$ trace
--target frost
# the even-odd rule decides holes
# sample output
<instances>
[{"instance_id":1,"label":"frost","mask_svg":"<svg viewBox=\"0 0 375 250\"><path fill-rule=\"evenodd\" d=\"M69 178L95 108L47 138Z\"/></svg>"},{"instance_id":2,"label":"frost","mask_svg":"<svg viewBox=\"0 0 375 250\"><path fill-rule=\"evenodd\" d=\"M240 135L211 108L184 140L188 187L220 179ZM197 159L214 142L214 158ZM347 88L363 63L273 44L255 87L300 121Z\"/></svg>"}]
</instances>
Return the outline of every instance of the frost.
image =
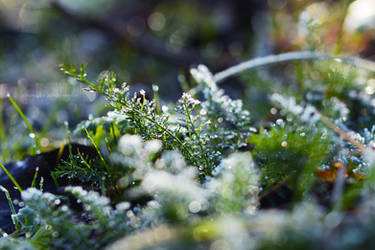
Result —
<instances>
[{"instance_id":1,"label":"frost","mask_svg":"<svg viewBox=\"0 0 375 250\"><path fill-rule=\"evenodd\" d=\"M192 94L187 93L183 93L182 97L179 99L179 103L184 104L186 103L186 105L192 105L193 107L200 104L200 101L195 99L190 95Z\"/></svg>"},{"instance_id":2,"label":"frost","mask_svg":"<svg viewBox=\"0 0 375 250\"><path fill-rule=\"evenodd\" d=\"M153 140L145 142L144 146L144 150L147 152L145 153L152 154L156 153L160 151L162 147L162 145L161 141L157 140Z\"/></svg>"},{"instance_id":3,"label":"frost","mask_svg":"<svg viewBox=\"0 0 375 250\"><path fill-rule=\"evenodd\" d=\"M175 174L179 173L181 171L186 168L186 163L182 155L177 151L168 151L170 152L165 152L163 153L161 158L156 161L155 166L156 169L165 170Z\"/></svg>"},{"instance_id":4,"label":"frost","mask_svg":"<svg viewBox=\"0 0 375 250\"><path fill-rule=\"evenodd\" d=\"M119 148L122 153L126 155L129 155L136 154L138 150L142 147L142 140L140 136L136 135L125 135L121 137L119 141Z\"/></svg>"},{"instance_id":5,"label":"frost","mask_svg":"<svg viewBox=\"0 0 375 250\"><path fill-rule=\"evenodd\" d=\"M204 83L208 85L208 87L214 90L218 89L217 88L217 86L214 80L213 79L213 75L205 65L198 65L198 67L196 69L194 68L190 70L190 72L191 74L198 83Z\"/></svg>"},{"instance_id":6,"label":"frost","mask_svg":"<svg viewBox=\"0 0 375 250\"><path fill-rule=\"evenodd\" d=\"M215 172L216 179L211 180L208 184L208 188L217 195L219 209L224 212L230 212L243 211L252 212L256 209L249 209L257 207L258 192L260 191L259 182L259 175L251 156L249 153L236 153L231 155L221 163Z\"/></svg>"},{"instance_id":7,"label":"frost","mask_svg":"<svg viewBox=\"0 0 375 250\"><path fill-rule=\"evenodd\" d=\"M123 211L128 210L130 208L131 204L128 202L120 202L122 203L118 203L116 206L116 210Z\"/></svg>"},{"instance_id":8,"label":"frost","mask_svg":"<svg viewBox=\"0 0 375 250\"><path fill-rule=\"evenodd\" d=\"M207 193L203 188L199 187L195 180L196 173L193 168L187 168L177 175L171 174L165 171L159 170L150 170L145 176L142 183L142 187L148 192L156 194L161 193L165 193L174 194L180 196L189 201L203 201L207 198Z\"/></svg>"},{"instance_id":9,"label":"frost","mask_svg":"<svg viewBox=\"0 0 375 250\"><path fill-rule=\"evenodd\" d=\"M302 121L307 123L314 124L320 120L321 116L317 110L312 105L308 104L304 107L300 105L297 104L296 101L295 97L288 97L281 95L277 93L275 93L271 95L270 100L276 105L280 107L285 111L290 113L297 117Z\"/></svg>"}]
</instances>

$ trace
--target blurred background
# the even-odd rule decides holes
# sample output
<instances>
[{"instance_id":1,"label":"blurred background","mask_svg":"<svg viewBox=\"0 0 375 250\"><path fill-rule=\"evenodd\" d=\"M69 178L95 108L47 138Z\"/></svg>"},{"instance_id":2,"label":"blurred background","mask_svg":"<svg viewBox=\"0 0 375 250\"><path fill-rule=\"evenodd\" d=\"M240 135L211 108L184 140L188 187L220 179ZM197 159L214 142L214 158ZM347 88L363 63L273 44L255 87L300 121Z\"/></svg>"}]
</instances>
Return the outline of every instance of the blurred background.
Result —
<instances>
[{"instance_id":1,"label":"blurred background","mask_svg":"<svg viewBox=\"0 0 375 250\"><path fill-rule=\"evenodd\" d=\"M94 79L104 70L116 71L119 80L129 82L135 91L143 89L151 93L151 84L158 84L162 100L177 100L185 89L192 87L188 70L193 66L202 63L207 65L214 73L248 59L269 54L300 50L317 50L337 54L355 54L371 60L375 55L375 0L338 0L324 1L302 0L146 0L63 0L56 1L44 0L0 0L0 112L0 122L1 160L9 160L22 157L27 151L13 151L14 148L28 148L33 139L25 140L26 128L6 96L9 92L23 110L35 129L41 134L43 147L51 146L65 136L64 121L68 121L71 128L90 115L98 116L106 111L100 96L83 91L80 84L60 73L59 64L87 64L89 78ZM294 70L289 64L248 73L239 78L226 80L222 85L232 97L245 99L245 104L260 111L254 114L254 119L265 115L268 109L263 107L267 95L258 88L279 80L274 79L290 78L288 73Z\"/></svg>"}]
</instances>

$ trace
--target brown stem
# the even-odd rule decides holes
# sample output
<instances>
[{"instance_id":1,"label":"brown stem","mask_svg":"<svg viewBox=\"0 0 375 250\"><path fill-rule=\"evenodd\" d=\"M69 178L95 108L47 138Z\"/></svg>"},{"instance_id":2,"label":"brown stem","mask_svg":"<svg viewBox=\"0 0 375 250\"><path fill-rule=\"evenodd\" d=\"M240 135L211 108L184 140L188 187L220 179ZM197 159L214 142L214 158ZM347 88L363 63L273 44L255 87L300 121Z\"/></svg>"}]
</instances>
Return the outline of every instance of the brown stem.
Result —
<instances>
[{"instance_id":1,"label":"brown stem","mask_svg":"<svg viewBox=\"0 0 375 250\"><path fill-rule=\"evenodd\" d=\"M293 174L287 177L282 181L278 183L273 186L268 190L266 192L259 196L259 201L263 200L266 197L272 193L276 191L283 186L289 182L295 175L296 174Z\"/></svg>"}]
</instances>

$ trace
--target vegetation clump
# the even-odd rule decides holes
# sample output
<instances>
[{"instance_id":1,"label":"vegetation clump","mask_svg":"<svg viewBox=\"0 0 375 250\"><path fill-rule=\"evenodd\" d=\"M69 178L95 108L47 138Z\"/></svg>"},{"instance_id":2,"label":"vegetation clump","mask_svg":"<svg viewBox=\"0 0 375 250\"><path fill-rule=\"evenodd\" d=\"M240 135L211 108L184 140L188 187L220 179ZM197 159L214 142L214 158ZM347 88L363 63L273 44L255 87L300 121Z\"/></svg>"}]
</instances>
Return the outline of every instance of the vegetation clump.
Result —
<instances>
[{"instance_id":1,"label":"vegetation clump","mask_svg":"<svg viewBox=\"0 0 375 250\"><path fill-rule=\"evenodd\" d=\"M84 67L79 68L60 66L64 73L86 85L86 91L99 93L104 96L109 110L106 115L81 122L75 129L74 136L85 138L97 152L96 157L72 152L50 172L59 188L54 194L36 182L28 189L21 190L21 201L15 201L8 197L12 210L13 232L4 232L0 240L0 246L4 248L35 249L55 248L74 249L97 249L107 247L111 249L179 248L272 249L318 249L323 245L326 249L368 248L374 245L371 228L375 217L372 202L374 198L374 129L372 121L372 106L362 96L370 97L364 90L367 86L361 82L369 76L353 67L325 58L309 63L304 75L306 84L293 91L287 87L268 93L269 111L262 122L254 121L251 114L258 111L245 106L241 100L234 100L225 93L206 66L201 65L190 71L196 86L184 94L176 103L161 106L156 86L154 86L154 99L147 97L144 90L132 94L128 83L119 83L114 73L105 72L95 81L89 80ZM320 74L322 79L309 78L310 70ZM358 109L368 114L367 118L355 116ZM71 134L67 128L68 148L71 142ZM333 72L322 65L327 65L338 70ZM336 83L345 79L345 87ZM348 67L354 73L346 76ZM14 201L19 208L16 212L13 206ZM356 233L361 237L348 237Z\"/></svg>"}]
</instances>

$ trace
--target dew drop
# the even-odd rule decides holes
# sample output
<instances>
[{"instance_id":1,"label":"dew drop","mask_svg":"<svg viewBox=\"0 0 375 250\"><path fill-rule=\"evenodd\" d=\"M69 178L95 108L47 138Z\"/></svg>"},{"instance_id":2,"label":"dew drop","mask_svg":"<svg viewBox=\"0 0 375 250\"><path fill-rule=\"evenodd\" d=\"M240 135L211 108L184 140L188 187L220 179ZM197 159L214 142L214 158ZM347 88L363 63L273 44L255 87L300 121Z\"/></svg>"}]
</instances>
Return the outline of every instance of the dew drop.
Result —
<instances>
[{"instance_id":1,"label":"dew drop","mask_svg":"<svg viewBox=\"0 0 375 250\"><path fill-rule=\"evenodd\" d=\"M90 88L83 88L83 90L90 93L94 93L96 91Z\"/></svg>"},{"instance_id":2,"label":"dew drop","mask_svg":"<svg viewBox=\"0 0 375 250\"><path fill-rule=\"evenodd\" d=\"M201 116L202 115L206 115L207 113L207 111L203 109L200 111Z\"/></svg>"},{"instance_id":3,"label":"dew drop","mask_svg":"<svg viewBox=\"0 0 375 250\"><path fill-rule=\"evenodd\" d=\"M284 127L285 123L283 119L277 119L276 122L276 124L280 126L280 127Z\"/></svg>"},{"instance_id":4,"label":"dew drop","mask_svg":"<svg viewBox=\"0 0 375 250\"><path fill-rule=\"evenodd\" d=\"M288 145L289 144L285 141L284 140L281 144L282 147L287 147Z\"/></svg>"},{"instance_id":5,"label":"dew drop","mask_svg":"<svg viewBox=\"0 0 375 250\"><path fill-rule=\"evenodd\" d=\"M159 86L154 84L153 83L152 88L154 92L158 92L159 90Z\"/></svg>"},{"instance_id":6,"label":"dew drop","mask_svg":"<svg viewBox=\"0 0 375 250\"><path fill-rule=\"evenodd\" d=\"M250 127L249 131L250 129L250 132L256 133L257 131L258 130L254 127Z\"/></svg>"},{"instance_id":7,"label":"dew drop","mask_svg":"<svg viewBox=\"0 0 375 250\"><path fill-rule=\"evenodd\" d=\"M340 58L335 58L334 60L337 62L341 63L342 61L342 59Z\"/></svg>"},{"instance_id":8,"label":"dew drop","mask_svg":"<svg viewBox=\"0 0 375 250\"><path fill-rule=\"evenodd\" d=\"M190 201L189 207L189 211L192 213L198 213L202 208L201 203L198 201L192 201L191 203Z\"/></svg>"}]
</instances>

